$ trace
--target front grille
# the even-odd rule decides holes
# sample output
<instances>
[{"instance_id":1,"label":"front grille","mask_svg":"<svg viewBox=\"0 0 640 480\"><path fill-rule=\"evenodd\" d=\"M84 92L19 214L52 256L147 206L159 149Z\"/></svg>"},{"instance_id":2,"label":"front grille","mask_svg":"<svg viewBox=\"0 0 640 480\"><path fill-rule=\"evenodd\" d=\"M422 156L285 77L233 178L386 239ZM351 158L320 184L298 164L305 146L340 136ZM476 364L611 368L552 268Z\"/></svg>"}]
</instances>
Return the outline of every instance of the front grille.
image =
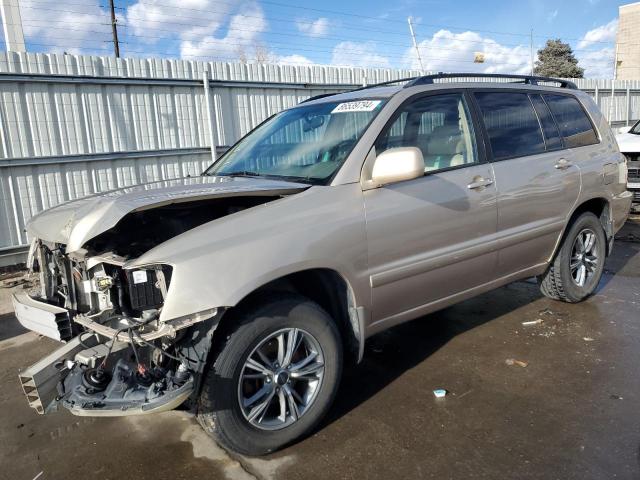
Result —
<instances>
[{"instance_id":1,"label":"front grille","mask_svg":"<svg viewBox=\"0 0 640 480\"><path fill-rule=\"evenodd\" d=\"M633 202L636 203L640 203L640 190L634 190L633 193Z\"/></svg>"},{"instance_id":2,"label":"front grille","mask_svg":"<svg viewBox=\"0 0 640 480\"><path fill-rule=\"evenodd\" d=\"M628 181L631 183L636 183L640 182L640 168L628 168Z\"/></svg>"}]
</instances>

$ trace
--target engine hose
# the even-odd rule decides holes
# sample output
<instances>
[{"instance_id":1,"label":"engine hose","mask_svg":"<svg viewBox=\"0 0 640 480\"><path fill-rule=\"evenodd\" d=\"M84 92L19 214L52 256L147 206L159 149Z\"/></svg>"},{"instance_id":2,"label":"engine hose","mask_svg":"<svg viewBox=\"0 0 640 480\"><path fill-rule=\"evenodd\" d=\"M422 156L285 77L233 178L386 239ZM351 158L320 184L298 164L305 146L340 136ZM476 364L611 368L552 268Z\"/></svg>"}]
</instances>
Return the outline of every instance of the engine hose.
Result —
<instances>
[{"instance_id":1,"label":"engine hose","mask_svg":"<svg viewBox=\"0 0 640 480\"><path fill-rule=\"evenodd\" d=\"M125 317L131 317L133 316L127 305L127 300L125 294L124 287L120 278L116 277L117 300L120 311Z\"/></svg>"}]
</instances>

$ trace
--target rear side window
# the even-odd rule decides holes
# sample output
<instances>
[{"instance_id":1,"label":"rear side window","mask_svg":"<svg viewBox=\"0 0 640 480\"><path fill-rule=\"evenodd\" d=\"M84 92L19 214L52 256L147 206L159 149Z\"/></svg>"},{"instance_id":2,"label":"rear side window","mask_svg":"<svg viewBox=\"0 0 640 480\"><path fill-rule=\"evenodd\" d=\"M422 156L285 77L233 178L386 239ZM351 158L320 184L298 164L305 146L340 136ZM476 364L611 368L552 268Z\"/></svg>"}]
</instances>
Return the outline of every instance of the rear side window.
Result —
<instances>
[{"instance_id":1,"label":"rear side window","mask_svg":"<svg viewBox=\"0 0 640 480\"><path fill-rule=\"evenodd\" d=\"M590 120L582 107L576 98L563 95L555 95L549 94L544 97L559 127L566 146L572 148L595 144L599 142Z\"/></svg>"},{"instance_id":2,"label":"rear side window","mask_svg":"<svg viewBox=\"0 0 640 480\"><path fill-rule=\"evenodd\" d=\"M557 125L554 120L548 107L540 95L531 95L530 97L540 121L543 131L547 150L556 150L562 148L562 140Z\"/></svg>"},{"instance_id":3,"label":"rear side window","mask_svg":"<svg viewBox=\"0 0 640 480\"><path fill-rule=\"evenodd\" d=\"M494 159L498 160L542 153L546 150L543 135L533 106L526 93L488 92L477 92L475 94L481 110L493 153Z\"/></svg>"}]
</instances>

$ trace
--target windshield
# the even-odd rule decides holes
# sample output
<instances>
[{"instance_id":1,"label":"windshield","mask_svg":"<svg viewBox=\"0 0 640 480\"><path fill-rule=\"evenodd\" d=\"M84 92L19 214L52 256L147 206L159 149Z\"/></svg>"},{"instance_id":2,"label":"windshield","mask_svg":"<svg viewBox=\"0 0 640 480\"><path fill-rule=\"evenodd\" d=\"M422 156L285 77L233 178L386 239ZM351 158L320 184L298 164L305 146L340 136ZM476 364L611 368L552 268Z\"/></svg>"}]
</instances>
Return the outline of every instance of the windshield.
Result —
<instances>
[{"instance_id":1,"label":"windshield","mask_svg":"<svg viewBox=\"0 0 640 480\"><path fill-rule=\"evenodd\" d=\"M630 129L629 133L640 135L640 121L639 121Z\"/></svg>"},{"instance_id":2,"label":"windshield","mask_svg":"<svg viewBox=\"0 0 640 480\"><path fill-rule=\"evenodd\" d=\"M245 137L207 170L204 175L227 175L267 177L314 184L326 184L343 163L372 120L382 108L383 101L378 99L369 99L349 102L333 102L302 106L281 112L265 122Z\"/></svg>"}]
</instances>

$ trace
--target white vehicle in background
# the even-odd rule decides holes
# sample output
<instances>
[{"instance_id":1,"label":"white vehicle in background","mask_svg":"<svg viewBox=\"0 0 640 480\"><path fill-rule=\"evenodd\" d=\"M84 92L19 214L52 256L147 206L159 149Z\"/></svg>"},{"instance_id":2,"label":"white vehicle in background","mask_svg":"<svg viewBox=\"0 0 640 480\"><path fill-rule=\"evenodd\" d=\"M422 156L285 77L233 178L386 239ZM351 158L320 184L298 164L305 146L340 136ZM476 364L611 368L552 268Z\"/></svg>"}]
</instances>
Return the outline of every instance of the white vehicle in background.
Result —
<instances>
[{"instance_id":1,"label":"white vehicle in background","mask_svg":"<svg viewBox=\"0 0 640 480\"><path fill-rule=\"evenodd\" d=\"M640 120L630 128L624 127L616 137L620 150L627 158L628 174L628 190L633 193L633 203L632 210L640 211Z\"/></svg>"}]
</instances>

